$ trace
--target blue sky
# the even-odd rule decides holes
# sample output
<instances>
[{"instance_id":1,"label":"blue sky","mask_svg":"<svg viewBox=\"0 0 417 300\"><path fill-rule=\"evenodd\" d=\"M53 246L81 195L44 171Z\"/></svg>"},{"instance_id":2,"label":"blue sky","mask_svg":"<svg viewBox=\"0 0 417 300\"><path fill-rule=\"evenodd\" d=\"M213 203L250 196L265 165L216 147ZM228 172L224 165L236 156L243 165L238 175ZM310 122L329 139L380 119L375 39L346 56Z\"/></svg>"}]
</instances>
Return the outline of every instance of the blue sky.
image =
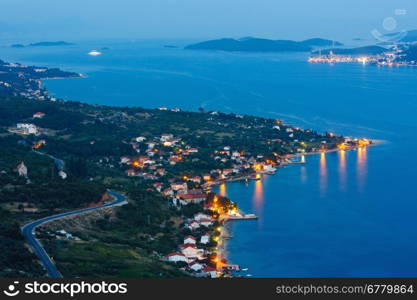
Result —
<instances>
[{"instance_id":1,"label":"blue sky","mask_svg":"<svg viewBox=\"0 0 417 300\"><path fill-rule=\"evenodd\" d=\"M372 30L377 29L382 33L393 31L390 26L388 31L382 26L385 19L393 16L397 22L394 30L409 29L417 29L417 0L314 0L162 0L113 0L1 0L0 15L0 38L51 39L131 38L136 39L167 38L171 39L184 38L192 38L205 39L210 38L252 36L271 38L300 39L318 36L327 38L348 39L357 37L370 38ZM404 9L400 15L396 14L395 9Z\"/></svg>"}]
</instances>

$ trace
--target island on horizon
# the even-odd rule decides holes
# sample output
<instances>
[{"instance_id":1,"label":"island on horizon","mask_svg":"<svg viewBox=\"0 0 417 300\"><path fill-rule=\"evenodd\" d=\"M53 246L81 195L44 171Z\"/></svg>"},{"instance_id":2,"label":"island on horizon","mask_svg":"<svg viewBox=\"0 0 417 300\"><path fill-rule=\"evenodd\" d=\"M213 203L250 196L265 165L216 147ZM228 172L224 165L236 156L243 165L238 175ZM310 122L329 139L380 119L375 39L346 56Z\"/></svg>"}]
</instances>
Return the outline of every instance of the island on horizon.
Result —
<instances>
[{"instance_id":1,"label":"island on horizon","mask_svg":"<svg viewBox=\"0 0 417 300\"><path fill-rule=\"evenodd\" d=\"M76 44L64 41L44 41L40 42L37 42L26 45L18 43L14 44L11 45L12 48L16 48L33 47L44 47L63 46L67 46L74 45Z\"/></svg>"},{"instance_id":2,"label":"island on horizon","mask_svg":"<svg viewBox=\"0 0 417 300\"><path fill-rule=\"evenodd\" d=\"M342 46L342 43L335 41L318 38L307 39L303 41L283 40L276 40L259 38L249 37L245 37L240 39L225 38L201 42L186 46L185 49L192 50L215 50L237 52L309 52L318 47Z\"/></svg>"}]
</instances>

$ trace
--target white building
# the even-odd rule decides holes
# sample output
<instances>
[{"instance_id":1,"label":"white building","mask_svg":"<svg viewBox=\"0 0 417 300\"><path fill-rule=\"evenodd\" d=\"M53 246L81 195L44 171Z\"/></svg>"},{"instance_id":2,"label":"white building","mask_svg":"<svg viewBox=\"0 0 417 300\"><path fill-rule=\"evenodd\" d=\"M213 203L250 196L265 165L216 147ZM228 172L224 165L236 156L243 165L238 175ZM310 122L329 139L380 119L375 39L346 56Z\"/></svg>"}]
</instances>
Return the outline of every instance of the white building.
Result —
<instances>
[{"instance_id":1,"label":"white building","mask_svg":"<svg viewBox=\"0 0 417 300\"><path fill-rule=\"evenodd\" d=\"M38 132L37 126L33 124L27 123L17 123L16 128L17 126L17 129L23 130L24 134L37 134Z\"/></svg>"},{"instance_id":2,"label":"white building","mask_svg":"<svg viewBox=\"0 0 417 300\"><path fill-rule=\"evenodd\" d=\"M211 216L209 216L203 213L198 213L194 215L194 220L199 221L203 219L211 219Z\"/></svg>"},{"instance_id":3,"label":"white building","mask_svg":"<svg viewBox=\"0 0 417 300\"><path fill-rule=\"evenodd\" d=\"M196 244L196 238L190 235L184 238L184 244Z\"/></svg>"},{"instance_id":4,"label":"white building","mask_svg":"<svg viewBox=\"0 0 417 300\"><path fill-rule=\"evenodd\" d=\"M205 266L202 270L203 273L205 273L212 278L217 278L217 272L215 268L209 266Z\"/></svg>"},{"instance_id":5,"label":"white building","mask_svg":"<svg viewBox=\"0 0 417 300\"><path fill-rule=\"evenodd\" d=\"M65 179L67 178L67 174L63 171L62 170L58 172L58 174L61 178L62 179L66 180Z\"/></svg>"},{"instance_id":6,"label":"white building","mask_svg":"<svg viewBox=\"0 0 417 300\"><path fill-rule=\"evenodd\" d=\"M192 270L197 272L198 271L202 270L204 266L201 264L197 262L193 262L189 264L190 269L192 269Z\"/></svg>"},{"instance_id":7,"label":"white building","mask_svg":"<svg viewBox=\"0 0 417 300\"><path fill-rule=\"evenodd\" d=\"M187 259L184 254L176 252L168 254L165 257L168 261L173 262L187 262Z\"/></svg>"},{"instance_id":8,"label":"white building","mask_svg":"<svg viewBox=\"0 0 417 300\"><path fill-rule=\"evenodd\" d=\"M17 166L16 171L18 172L19 176L27 177L28 173L28 170L24 163L25 162L22 162Z\"/></svg>"},{"instance_id":9,"label":"white building","mask_svg":"<svg viewBox=\"0 0 417 300\"><path fill-rule=\"evenodd\" d=\"M206 234L202 235L200 239L200 243L202 244L206 244L210 242L210 236L207 232Z\"/></svg>"},{"instance_id":10,"label":"white building","mask_svg":"<svg viewBox=\"0 0 417 300\"><path fill-rule=\"evenodd\" d=\"M173 138L173 134L162 134L160 140L163 142L167 141Z\"/></svg>"},{"instance_id":11,"label":"white building","mask_svg":"<svg viewBox=\"0 0 417 300\"><path fill-rule=\"evenodd\" d=\"M184 244L180 246L181 252L184 255L188 258L196 258L198 255L198 250L195 244Z\"/></svg>"}]
</instances>

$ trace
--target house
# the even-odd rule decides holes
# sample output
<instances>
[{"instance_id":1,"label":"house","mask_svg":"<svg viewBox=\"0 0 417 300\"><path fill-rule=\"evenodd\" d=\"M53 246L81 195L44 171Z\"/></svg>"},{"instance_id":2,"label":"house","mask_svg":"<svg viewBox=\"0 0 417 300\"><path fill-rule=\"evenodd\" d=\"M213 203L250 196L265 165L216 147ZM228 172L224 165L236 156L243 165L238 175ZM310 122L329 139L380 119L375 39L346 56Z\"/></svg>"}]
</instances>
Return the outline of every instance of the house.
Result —
<instances>
[{"instance_id":1,"label":"house","mask_svg":"<svg viewBox=\"0 0 417 300\"><path fill-rule=\"evenodd\" d=\"M191 177L187 180L197 183L201 183L201 177L199 176L193 176L195 177Z\"/></svg>"},{"instance_id":2,"label":"house","mask_svg":"<svg viewBox=\"0 0 417 300\"><path fill-rule=\"evenodd\" d=\"M198 250L195 244L183 244L179 246L181 247L180 248L182 253L183 254L188 258L194 258L198 256Z\"/></svg>"},{"instance_id":3,"label":"house","mask_svg":"<svg viewBox=\"0 0 417 300\"><path fill-rule=\"evenodd\" d=\"M19 176L27 177L28 173L28 170L24 163L25 162L22 162L17 166L16 171L17 171Z\"/></svg>"},{"instance_id":4,"label":"house","mask_svg":"<svg viewBox=\"0 0 417 300\"><path fill-rule=\"evenodd\" d=\"M207 195L203 193L199 194L192 194L188 193L190 194L182 194L178 196L181 199L187 202L187 204L190 203L200 203L206 200Z\"/></svg>"},{"instance_id":5,"label":"house","mask_svg":"<svg viewBox=\"0 0 417 300\"><path fill-rule=\"evenodd\" d=\"M201 264L195 261L189 264L189 268L196 272L202 270L204 266Z\"/></svg>"},{"instance_id":6,"label":"house","mask_svg":"<svg viewBox=\"0 0 417 300\"><path fill-rule=\"evenodd\" d=\"M146 142L148 149L153 149L155 147L156 143L154 142L148 142L147 144Z\"/></svg>"},{"instance_id":7,"label":"house","mask_svg":"<svg viewBox=\"0 0 417 300\"><path fill-rule=\"evenodd\" d=\"M39 118L40 119L44 117L45 115L45 113L41 112L37 112L33 114L33 118Z\"/></svg>"},{"instance_id":8,"label":"house","mask_svg":"<svg viewBox=\"0 0 417 300\"><path fill-rule=\"evenodd\" d=\"M196 244L196 238L190 235L188 237L187 235L184 239L184 244Z\"/></svg>"},{"instance_id":9,"label":"house","mask_svg":"<svg viewBox=\"0 0 417 300\"><path fill-rule=\"evenodd\" d=\"M123 164L127 164L131 162L131 159L128 157L124 156L120 158L120 163Z\"/></svg>"},{"instance_id":10,"label":"house","mask_svg":"<svg viewBox=\"0 0 417 300\"><path fill-rule=\"evenodd\" d=\"M32 149L38 149L45 145L46 145L46 141L45 140L41 140L39 141L32 146Z\"/></svg>"},{"instance_id":11,"label":"house","mask_svg":"<svg viewBox=\"0 0 417 300\"><path fill-rule=\"evenodd\" d=\"M171 262L187 262L187 259L184 254L178 252L174 252L166 255L165 256L166 259Z\"/></svg>"},{"instance_id":12,"label":"house","mask_svg":"<svg viewBox=\"0 0 417 300\"><path fill-rule=\"evenodd\" d=\"M137 176L137 174L135 170L133 169L128 169L126 172L127 176Z\"/></svg>"},{"instance_id":13,"label":"house","mask_svg":"<svg viewBox=\"0 0 417 300\"><path fill-rule=\"evenodd\" d=\"M192 220L189 224L188 226L191 230L198 229L200 226L198 222L194 220Z\"/></svg>"},{"instance_id":14,"label":"house","mask_svg":"<svg viewBox=\"0 0 417 300\"><path fill-rule=\"evenodd\" d=\"M173 112L179 112L182 110L180 109L175 107L170 110Z\"/></svg>"},{"instance_id":15,"label":"house","mask_svg":"<svg viewBox=\"0 0 417 300\"><path fill-rule=\"evenodd\" d=\"M215 268L209 266L205 266L204 268L203 266L202 272L206 274L212 278L217 278L217 272Z\"/></svg>"},{"instance_id":16,"label":"house","mask_svg":"<svg viewBox=\"0 0 417 300\"><path fill-rule=\"evenodd\" d=\"M188 153L198 153L198 149L196 148L189 148L187 149Z\"/></svg>"},{"instance_id":17,"label":"house","mask_svg":"<svg viewBox=\"0 0 417 300\"><path fill-rule=\"evenodd\" d=\"M204 173L203 178L205 181L210 181L211 179L211 175L209 174L205 174Z\"/></svg>"},{"instance_id":18,"label":"house","mask_svg":"<svg viewBox=\"0 0 417 300\"><path fill-rule=\"evenodd\" d=\"M233 169L224 169L223 171L223 175L228 176L226 175L231 175L233 173Z\"/></svg>"},{"instance_id":19,"label":"house","mask_svg":"<svg viewBox=\"0 0 417 300\"><path fill-rule=\"evenodd\" d=\"M200 243L203 244L208 244L210 241L210 236L207 232L206 234L202 235L200 239Z\"/></svg>"},{"instance_id":20,"label":"house","mask_svg":"<svg viewBox=\"0 0 417 300\"><path fill-rule=\"evenodd\" d=\"M211 216L201 213L198 213L194 215L194 220L199 221L203 219L211 219Z\"/></svg>"},{"instance_id":21,"label":"house","mask_svg":"<svg viewBox=\"0 0 417 300\"><path fill-rule=\"evenodd\" d=\"M38 133L38 129L36 125L28 123L17 123L16 127L24 132L22 133L25 134L36 134Z\"/></svg>"},{"instance_id":22,"label":"house","mask_svg":"<svg viewBox=\"0 0 417 300\"><path fill-rule=\"evenodd\" d=\"M153 186L158 192L161 192L163 185L163 183L157 182L158 183L154 183Z\"/></svg>"},{"instance_id":23,"label":"house","mask_svg":"<svg viewBox=\"0 0 417 300\"><path fill-rule=\"evenodd\" d=\"M167 110L167 107L164 106L160 106L159 108L158 106L158 110L165 111Z\"/></svg>"},{"instance_id":24,"label":"house","mask_svg":"<svg viewBox=\"0 0 417 300\"><path fill-rule=\"evenodd\" d=\"M172 164L176 164L178 162L182 161L182 156L178 155L171 155L169 159L171 165Z\"/></svg>"},{"instance_id":25,"label":"house","mask_svg":"<svg viewBox=\"0 0 417 300\"><path fill-rule=\"evenodd\" d=\"M159 168L155 171L159 174L157 175L164 176L166 174L166 170L163 168Z\"/></svg>"},{"instance_id":26,"label":"house","mask_svg":"<svg viewBox=\"0 0 417 300\"><path fill-rule=\"evenodd\" d=\"M160 138L161 142L164 142L169 140L173 138L173 134L162 134Z\"/></svg>"},{"instance_id":27,"label":"house","mask_svg":"<svg viewBox=\"0 0 417 300\"><path fill-rule=\"evenodd\" d=\"M174 191L170 188L167 188L163 190L162 195L165 197L172 196L174 195Z\"/></svg>"},{"instance_id":28,"label":"house","mask_svg":"<svg viewBox=\"0 0 417 300\"><path fill-rule=\"evenodd\" d=\"M62 179L66 180L65 179L67 178L67 174L63 171L62 170L58 172L58 174L61 178Z\"/></svg>"},{"instance_id":29,"label":"house","mask_svg":"<svg viewBox=\"0 0 417 300\"><path fill-rule=\"evenodd\" d=\"M202 219L199 221L200 225L202 225L206 227L208 227L212 225L213 224L211 220L209 219Z\"/></svg>"},{"instance_id":30,"label":"house","mask_svg":"<svg viewBox=\"0 0 417 300\"><path fill-rule=\"evenodd\" d=\"M232 157L236 158L241 156L241 154L237 151L233 151L232 153Z\"/></svg>"},{"instance_id":31,"label":"house","mask_svg":"<svg viewBox=\"0 0 417 300\"><path fill-rule=\"evenodd\" d=\"M171 188L175 191L183 190L187 190L188 188L186 183L171 183Z\"/></svg>"}]
</instances>

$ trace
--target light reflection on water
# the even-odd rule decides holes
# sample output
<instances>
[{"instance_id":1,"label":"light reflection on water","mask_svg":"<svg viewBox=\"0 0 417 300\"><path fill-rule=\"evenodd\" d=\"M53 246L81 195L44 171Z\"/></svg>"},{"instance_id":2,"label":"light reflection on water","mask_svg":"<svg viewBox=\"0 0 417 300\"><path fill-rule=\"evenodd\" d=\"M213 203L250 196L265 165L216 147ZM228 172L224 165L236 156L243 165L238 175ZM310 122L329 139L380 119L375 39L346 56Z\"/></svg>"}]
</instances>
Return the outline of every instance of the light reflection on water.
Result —
<instances>
[{"instance_id":1,"label":"light reflection on water","mask_svg":"<svg viewBox=\"0 0 417 300\"><path fill-rule=\"evenodd\" d=\"M227 184L223 183L219 186L219 194L224 197L228 196L227 195L226 189L226 185Z\"/></svg>"},{"instance_id":2,"label":"light reflection on water","mask_svg":"<svg viewBox=\"0 0 417 300\"><path fill-rule=\"evenodd\" d=\"M319 183L320 197L322 198L325 196L327 188L327 176L326 157L326 152L325 154L324 152L320 154L320 158L319 162L320 166L319 171L320 178Z\"/></svg>"},{"instance_id":3,"label":"light reflection on water","mask_svg":"<svg viewBox=\"0 0 417 300\"><path fill-rule=\"evenodd\" d=\"M339 187L341 191L345 191L346 189L346 151L342 150L338 152L339 161L338 165L339 175Z\"/></svg>"},{"instance_id":4,"label":"light reflection on water","mask_svg":"<svg viewBox=\"0 0 417 300\"><path fill-rule=\"evenodd\" d=\"M253 206L255 211L259 214L260 214L263 208L264 197L263 190L263 185L262 180L257 180L256 182L255 180L255 185L253 199Z\"/></svg>"},{"instance_id":5,"label":"light reflection on water","mask_svg":"<svg viewBox=\"0 0 417 300\"><path fill-rule=\"evenodd\" d=\"M358 190L362 192L364 188L366 182L367 166L367 149L368 148L364 147L362 148L358 148L357 151L357 178Z\"/></svg>"}]
</instances>

